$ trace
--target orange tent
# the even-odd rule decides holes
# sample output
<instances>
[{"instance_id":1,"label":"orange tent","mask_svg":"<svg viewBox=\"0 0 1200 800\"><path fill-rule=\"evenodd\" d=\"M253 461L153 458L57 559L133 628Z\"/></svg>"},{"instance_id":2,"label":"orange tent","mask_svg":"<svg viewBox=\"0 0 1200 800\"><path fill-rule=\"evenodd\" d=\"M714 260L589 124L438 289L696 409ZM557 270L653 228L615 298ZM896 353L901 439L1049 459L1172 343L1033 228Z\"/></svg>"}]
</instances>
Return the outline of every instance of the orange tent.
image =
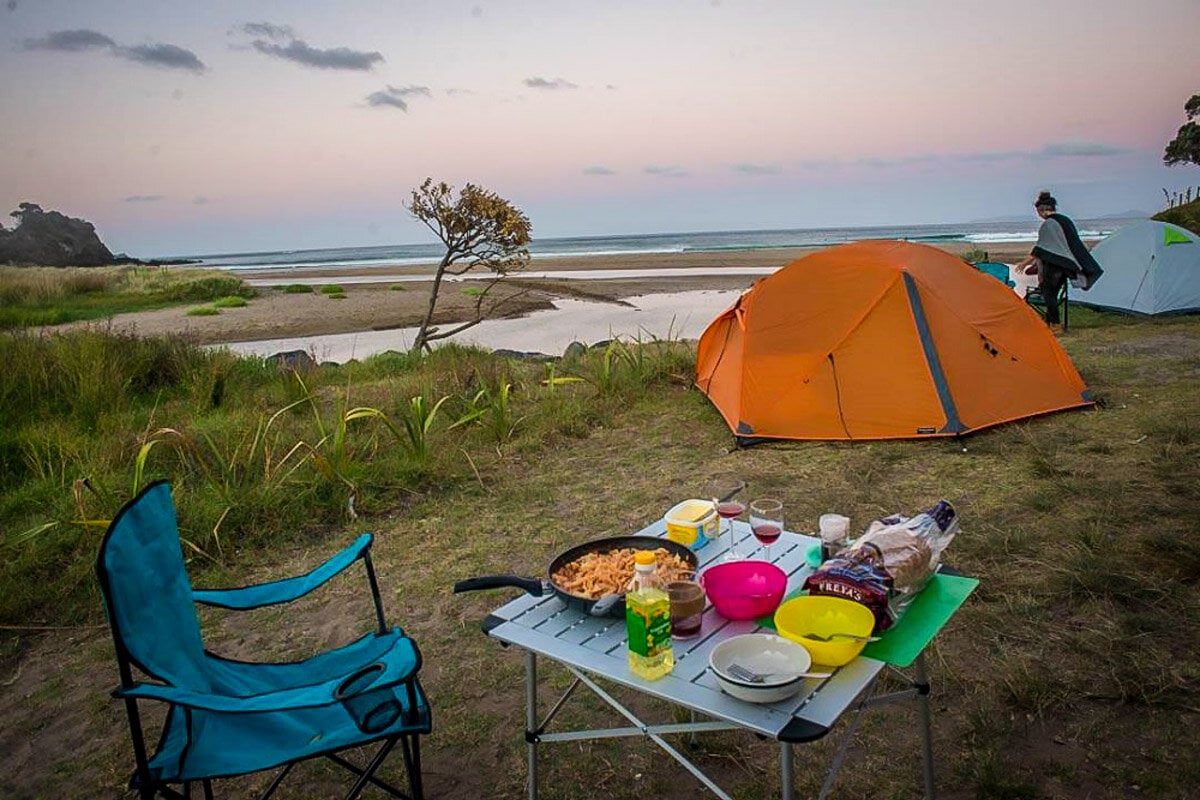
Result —
<instances>
[{"instance_id":1,"label":"orange tent","mask_svg":"<svg viewBox=\"0 0 1200 800\"><path fill-rule=\"evenodd\" d=\"M740 441L758 439L849 440L961 435L990 425L1092 404L1082 378L1040 317L1006 286L950 254L930 246L894 241L867 241L830 248L799 259L758 282L709 325L698 342L696 385L708 395Z\"/></svg>"}]
</instances>

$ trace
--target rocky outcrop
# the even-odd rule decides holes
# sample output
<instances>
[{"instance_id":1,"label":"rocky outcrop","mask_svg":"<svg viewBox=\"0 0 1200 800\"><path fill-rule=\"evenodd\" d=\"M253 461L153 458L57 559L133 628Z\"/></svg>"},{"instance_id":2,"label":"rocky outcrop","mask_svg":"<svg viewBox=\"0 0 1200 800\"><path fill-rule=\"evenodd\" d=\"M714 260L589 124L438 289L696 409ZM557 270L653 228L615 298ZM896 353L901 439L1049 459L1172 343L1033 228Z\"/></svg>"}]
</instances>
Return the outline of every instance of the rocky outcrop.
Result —
<instances>
[{"instance_id":1,"label":"rocky outcrop","mask_svg":"<svg viewBox=\"0 0 1200 800\"><path fill-rule=\"evenodd\" d=\"M15 228L7 229L0 225L0 264L48 266L101 266L115 263L114 256L98 237L92 224L81 219L71 218L54 211L43 211L37 204L21 203L19 209L11 214L18 222Z\"/></svg>"}]
</instances>

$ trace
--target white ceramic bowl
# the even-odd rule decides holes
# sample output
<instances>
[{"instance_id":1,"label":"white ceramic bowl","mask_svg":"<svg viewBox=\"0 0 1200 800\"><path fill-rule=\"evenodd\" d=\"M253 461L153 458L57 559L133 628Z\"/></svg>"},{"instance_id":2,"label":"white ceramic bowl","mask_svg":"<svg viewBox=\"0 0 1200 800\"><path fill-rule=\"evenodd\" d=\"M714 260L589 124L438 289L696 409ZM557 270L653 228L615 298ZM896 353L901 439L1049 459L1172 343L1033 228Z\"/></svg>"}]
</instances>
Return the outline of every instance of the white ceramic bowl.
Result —
<instances>
[{"instance_id":1,"label":"white ceramic bowl","mask_svg":"<svg viewBox=\"0 0 1200 800\"><path fill-rule=\"evenodd\" d=\"M754 703L769 703L781 701L797 694L803 687L805 679L800 674L808 671L811 666L811 656L804 647L790 640L771 634L754 633L735 636L720 643L710 653L709 664L723 690L735 698ZM735 678L727 672L732 664L737 664L755 673L772 676L763 682L750 682Z\"/></svg>"}]
</instances>

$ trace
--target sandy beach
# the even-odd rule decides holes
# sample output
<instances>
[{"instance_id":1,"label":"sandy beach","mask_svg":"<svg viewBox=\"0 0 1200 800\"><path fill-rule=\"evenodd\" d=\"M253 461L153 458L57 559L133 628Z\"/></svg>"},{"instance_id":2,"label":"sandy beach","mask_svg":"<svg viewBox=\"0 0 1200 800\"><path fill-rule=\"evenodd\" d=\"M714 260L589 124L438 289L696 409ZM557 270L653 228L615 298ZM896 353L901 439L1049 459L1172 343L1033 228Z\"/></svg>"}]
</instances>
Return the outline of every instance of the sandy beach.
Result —
<instances>
[{"instance_id":1,"label":"sandy beach","mask_svg":"<svg viewBox=\"0 0 1200 800\"><path fill-rule=\"evenodd\" d=\"M430 282L413 279L432 273L432 266L394 267L326 270L293 269L238 273L258 287L258 296L245 308L222 309L218 316L189 316L185 307L118 315L110 321L111 328L149 336L179 333L201 345L395 329L417 325L428 308ZM616 255L536 259L528 272L628 271L631 277L590 280L547 279L513 274L492 292L502 302L493 316L513 317L552 307L554 299L569 298L603 303L624 304L622 299L641 295L709 289L741 291L762 276L741 273L737 270L778 268L814 251L815 247L759 250ZM460 290L471 283L456 283L443 287L435 322L446 324L471 318L474 299ZM344 281L345 297L337 300L318 292L294 294L284 293L278 287L302 280ZM1011 263L1028 254L1029 243L1016 243L988 249L990 260ZM658 269L696 270L695 276L642 277L639 272ZM975 248L968 243L946 242L940 248L958 255ZM727 269L730 275L712 274ZM370 282L351 282L352 277Z\"/></svg>"}]
</instances>

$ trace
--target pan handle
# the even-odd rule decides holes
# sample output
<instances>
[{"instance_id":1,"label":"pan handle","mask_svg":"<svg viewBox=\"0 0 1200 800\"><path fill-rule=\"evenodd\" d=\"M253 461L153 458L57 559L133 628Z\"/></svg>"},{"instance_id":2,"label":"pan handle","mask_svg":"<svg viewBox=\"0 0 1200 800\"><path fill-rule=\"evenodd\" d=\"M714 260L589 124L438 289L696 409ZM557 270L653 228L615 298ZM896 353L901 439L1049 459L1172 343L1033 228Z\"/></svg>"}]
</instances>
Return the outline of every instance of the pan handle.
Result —
<instances>
[{"instance_id":1,"label":"pan handle","mask_svg":"<svg viewBox=\"0 0 1200 800\"><path fill-rule=\"evenodd\" d=\"M613 610L617 604L623 603L624 599L624 594L609 594L598 598L589 611L589 614L593 616L607 616L611 610Z\"/></svg>"},{"instance_id":2,"label":"pan handle","mask_svg":"<svg viewBox=\"0 0 1200 800\"><path fill-rule=\"evenodd\" d=\"M453 589L454 593L508 587L517 587L534 596L542 596L549 592L543 580L535 578L529 578L512 575L493 575L465 579L455 583Z\"/></svg>"}]
</instances>

